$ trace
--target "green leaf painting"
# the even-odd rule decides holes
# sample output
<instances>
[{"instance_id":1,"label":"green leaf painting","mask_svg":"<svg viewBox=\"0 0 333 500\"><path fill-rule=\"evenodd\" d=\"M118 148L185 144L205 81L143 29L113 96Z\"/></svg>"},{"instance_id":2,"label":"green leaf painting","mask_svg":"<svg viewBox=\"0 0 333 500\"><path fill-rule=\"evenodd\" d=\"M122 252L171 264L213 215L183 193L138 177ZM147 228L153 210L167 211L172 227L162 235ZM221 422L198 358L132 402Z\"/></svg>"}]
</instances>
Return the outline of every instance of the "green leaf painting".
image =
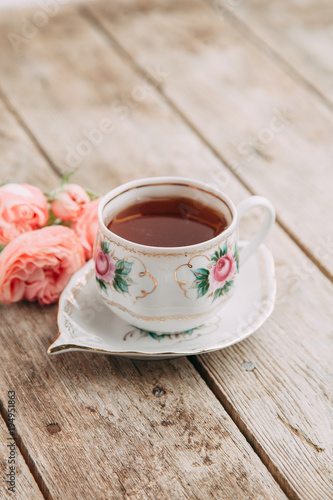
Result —
<instances>
[{"instance_id":1,"label":"green leaf painting","mask_svg":"<svg viewBox=\"0 0 333 500\"><path fill-rule=\"evenodd\" d=\"M190 288L197 290L197 298L200 298L206 295L212 297L213 301L227 294L234 284L234 277L239 271L239 257L237 245L234 246L234 252L230 251L226 243L213 252L206 269L202 267L191 271L195 278Z\"/></svg>"},{"instance_id":2,"label":"green leaf painting","mask_svg":"<svg viewBox=\"0 0 333 500\"><path fill-rule=\"evenodd\" d=\"M108 242L107 241L103 241L102 244L102 249L104 254L106 254L110 253L110 246Z\"/></svg>"},{"instance_id":3,"label":"green leaf painting","mask_svg":"<svg viewBox=\"0 0 333 500\"><path fill-rule=\"evenodd\" d=\"M119 260L114 257L114 252L111 253L110 244L106 241L101 241L100 246L96 253L95 259L96 277L96 281L102 290L107 293L110 283L114 290L119 293L129 293L129 288L133 281L130 276L133 263L124 259ZM104 272L106 274L100 274Z\"/></svg>"},{"instance_id":4,"label":"green leaf painting","mask_svg":"<svg viewBox=\"0 0 333 500\"><path fill-rule=\"evenodd\" d=\"M96 280L101 289L105 292L107 292L107 286L105 282L101 279L97 277L96 276Z\"/></svg>"},{"instance_id":5,"label":"green leaf painting","mask_svg":"<svg viewBox=\"0 0 333 500\"><path fill-rule=\"evenodd\" d=\"M123 275L127 275L130 273L132 265L133 264L125 260L119 260L116 265L116 274Z\"/></svg>"}]
</instances>

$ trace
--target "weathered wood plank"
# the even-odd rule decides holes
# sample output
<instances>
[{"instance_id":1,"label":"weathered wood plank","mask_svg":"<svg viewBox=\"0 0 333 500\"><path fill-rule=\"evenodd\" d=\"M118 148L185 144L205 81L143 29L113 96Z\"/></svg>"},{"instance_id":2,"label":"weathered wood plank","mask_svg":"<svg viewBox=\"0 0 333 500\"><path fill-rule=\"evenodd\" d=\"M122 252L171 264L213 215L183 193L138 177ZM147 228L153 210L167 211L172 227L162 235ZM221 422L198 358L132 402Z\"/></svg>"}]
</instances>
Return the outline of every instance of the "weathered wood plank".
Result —
<instances>
[{"instance_id":1,"label":"weathered wood plank","mask_svg":"<svg viewBox=\"0 0 333 500\"><path fill-rule=\"evenodd\" d=\"M13 446L13 442L12 437L7 428L2 418L0 416L0 497L4 499L13 497L18 500L41 500L45 497L41 493L19 450L17 446ZM15 477L14 481L15 485L13 491L9 491L7 487L14 487L7 483L9 473L14 471L10 471L9 467L15 467ZM4 399L2 402L6 410L7 400L8 402L7 394L4 394ZM10 457L10 448L7 446L10 445L12 450L12 454ZM8 464L8 460L10 460L11 464ZM13 459L15 463L12 462Z\"/></svg>"},{"instance_id":2,"label":"weathered wood plank","mask_svg":"<svg viewBox=\"0 0 333 500\"><path fill-rule=\"evenodd\" d=\"M2 320L0 362L3 369L0 374L0 392L3 397L7 387L14 387L19 401L17 428L29 455L30 462L41 483L42 489L47 498L90 498L94 499L117 498L286 498L241 434L189 362L185 359L172 362L140 363L75 353L54 358L47 357L46 348L56 336L56 309L23 303L17 306L1 307ZM119 131L115 143L108 142L106 150L95 148L90 159L76 174L76 178L103 192L118 182L126 181L128 174L123 165L131 165L130 175L155 174L166 168L171 173L184 173L189 162L194 165L194 172L202 178L201 165L206 158L216 173L220 164L190 131L153 92ZM18 65L25 66L27 60L34 60L34 73L39 74L47 59L50 82L56 82L59 72L56 60L63 57L64 71L61 78L74 81L71 95L80 94L80 114L92 120L96 105L91 101L95 84L86 74L83 80L74 63L75 50L87 48L93 53L100 55L106 71L121 65L120 58L107 49L85 22L73 15L58 22L55 27L56 39L46 34L34 48L32 39ZM29 109L23 120L35 114L36 102L40 103L36 114L42 125L42 102L49 118L62 116L63 136L80 127L80 118L73 126L71 113L67 106L71 99L62 103L63 88L46 82L46 92L39 99L31 94L25 99ZM122 94L127 78L135 85L141 84L136 75L123 63L123 74L115 95ZM151 121L167 138L149 158L147 170L147 156L157 138ZM47 153L56 158L59 145L54 142L55 132L47 137ZM122 160L121 165L111 167L102 157L111 153ZM99 104L103 117L109 108L109 97L105 96ZM159 384L165 391L165 395L158 399L151 390ZM17 98L10 93L9 98L13 106L17 105ZM160 157L164 149L165 164L161 166ZM54 42L59 39L64 40L60 47ZM31 175L37 169L32 162ZM91 165L100 167L96 174ZM147 127L151 131L145 142ZM73 54L68 51L73 41ZM189 160L187 146L192 153Z\"/></svg>"},{"instance_id":3,"label":"weathered wood plank","mask_svg":"<svg viewBox=\"0 0 333 500\"><path fill-rule=\"evenodd\" d=\"M295 346L302 342L306 352L311 348L321 360L321 365L315 368L325 377L326 370L330 370L330 354L325 356L325 352L329 353L333 350L329 332L329 326L332 322L332 316L325 317L320 327L312 314L313 308L313 296L317 293L310 289L305 290L304 297L299 297L299 293L303 283L307 283L313 276L313 268L298 249L296 253L294 247L287 238L283 238L278 232L274 239L274 243L276 259L281 262L281 254L293 255L293 259L287 259L289 268L288 285L292 289L287 292L289 299L289 293L293 298L294 307L290 311L288 317L281 327L289 333L291 329L296 328L296 334L295 344L291 341L286 348L286 352L295 352ZM281 441L280 426L274 440L267 446L263 448L268 457L272 457L270 468L273 472L275 466L289 482L288 490L291 495L304 494L309 490L309 481L314 481L313 492L317 487L323 497L329 498L332 492L329 473L320 485L316 484L317 472L325 469L325 463L330 460L332 449L329 434L330 428L326 417L324 425L319 424L315 431L313 423L317 421L317 416L311 413L312 404L307 401L302 408L304 413L298 426L299 437L307 433L311 436L319 435L328 456L315 457L312 470L308 470L307 464L302 466L304 456L313 451L311 441L302 443L302 439L296 441L287 452L288 456L285 456L284 446L275 447L275 441L280 436ZM308 365L312 366L316 358L311 356L300 369L300 363L295 355L296 371L301 380L300 373L306 373L302 388L308 396L310 401L316 401L318 396L316 393L317 389L311 391L311 381L312 377L311 370L307 369ZM298 409L303 396L300 390L289 402L289 413L287 421L290 425L289 429L292 435L293 429L293 421L297 421ZM261 432L261 411L260 406L256 408L256 426L251 425L251 418L247 418L245 427L249 430L248 435L252 434L256 442ZM272 342L272 348L269 354L268 359L275 355L275 344L280 338L281 321L279 317L286 315L287 304L281 294L280 301L282 301L281 308L276 315L278 326L278 333ZM273 413L267 416L266 435L260 442L260 446L272 434L278 414ZM244 399L243 407L238 403L240 419L243 419L246 414L245 406L248 402L247 395L251 387L244 385L240 398ZM328 305L328 301L332 291L325 279L318 274L318 279L323 281L318 286L318 292L323 286L327 291L327 298L324 302ZM332 402L331 397L327 407L325 401L325 396L320 397L322 406L321 410L326 416L331 414L332 408ZM292 382L295 378L293 364L290 360L291 364L290 369L285 368L285 377L290 377L290 392L292 393ZM312 336L312 331L325 332L322 338L322 343L313 345ZM278 396L282 389L277 383L272 392L273 401L279 400ZM229 394L238 393L235 389L238 384L230 384L230 380L224 378L225 383L229 383ZM328 393L331 379L330 375L323 387L323 394ZM288 473L288 468L300 459L300 467L292 467L295 475ZM286 268L284 272L279 275L285 289ZM283 437L281 442L293 440L293 436ZM299 328L299 317L306 319ZM229 403L230 407L234 408L234 401L230 398ZM296 323L292 317L297 307ZM267 357L267 349L266 342L264 342L264 351ZM306 333L306 348L304 344L304 329ZM330 251L326 245L325 255ZM231 354L228 360L232 359L232 349L230 349ZM303 357L302 349L298 356ZM295 431L293 435L297 435L297 426ZM279 458L275 460L275 452ZM267 361L268 367L271 361ZM222 175L220 179L225 180ZM250 347L253 349L253 342ZM308 476L307 480L303 479Z\"/></svg>"},{"instance_id":4,"label":"weathered wood plank","mask_svg":"<svg viewBox=\"0 0 333 500\"><path fill-rule=\"evenodd\" d=\"M1 397L4 387L15 387L18 403L17 429L24 441L34 465L41 474L50 498L78 499L133 498L285 498L260 461L221 406L191 365L186 359L148 363L75 353L54 358L47 357L45 350L56 333L55 308L42 310L38 306L23 304L19 307L9 307L2 311L6 324L1 333L1 342L4 347L0 354L3 371L1 375ZM166 393L158 398L152 393L155 386L160 386Z\"/></svg>"},{"instance_id":5,"label":"weathered wood plank","mask_svg":"<svg viewBox=\"0 0 333 500\"><path fill-rule=\"evenodd\" d=\"M316 263L332 278L333 274L333 259L324 259L314 253L314 248L323 242L332 247L332 234L328 232L332 207L333 178L331 171L333 120L332 114L315 95L298 84L268 56L249 43L225 18L223 22L212 8L200 1L168 2L131 0L124 2L103 3L89 10L89 16L106 30L141 68L161 66L169 75L161 84L163 91L221 157L225 159L241 180L253 191L267 195L276 206L280 222L298 241Z\"/></svg>"},{"instance_id":6,"label":"weathered wood plank","mask_svg":"<svg viewBox=\"0 0 333 500\"><path fill-rule=\"evenodd\" d=\"M102 457L109 456L106 468L115 471L113 477L104 479L101 487L113 488L114 494L121 494L121 482L137 498L144 494L137 489L139 484L147 485L146 475L155 484L152 496L168 494L164 481L158 474L161 457L164 469L169 471L165 481L172 483L177 497L213 495L214 468L194 486L196 472L186 464L185 458L203 464L187 450L191 442L201 443L202 414L197 405L205 408L200 393L207 397L191 372L186 361L154 363L138 363L74 354L50 360L45 359L44 350L55 335L55 310L52 318L37 307L5 310L9 324L15 315L29 316L25 327L22 316L13 335L21 339L24 329L34 331L36 337L26 336L20 354L24 356L24 375L15 371L12 376L15 384L27 381L30 385L24 389L26 405L41 405L33 423L38 431L34 435L22 426L22 435L29 437L28 446L49 488L65 488L64 464L59 460L54 471L54 457L49 455L49 434L44 427L52 421L65 428L65 437L58 431L52 445L62 459L68 458L70 446L78 454L87 435L78 435L77 420L86 433L91 428L90 445L83 453L82 464L75 464L78 480L74 480L74 490L82 480L82 488L87 486L86 469L93 469ZM63 19L59 18L27 45L15 72L23 72L28 82L30 73L22 68L27 60L34 60L34 72L42 71L47 59L48 79L44 91L39 97L41 105L62 119L63 135L58 137L59 143L54 144L54 134L50 137L40 113L36 115L32 102L38 99L31 79L31 101L20 102L24 116L51 157L55 159L60 142L65 147L65 136L80 131L81 117L92 121L97 106L92 98L97 90L101 96L98 105L99 117L104 116L113 98L120 98L123 86L130 81L133 89L143 81L116 54L99 34L92 32L87 23L73 15ZM278 227L269 239L277 260L282 303L280 313L275 319L284 341L283 348L275 349L276 338L270 328L264 328L264 335L254 337L262 342L263 370L260 386L263 406L276 406L276 394L267 391L266 378L273 354L279 364L285 357L284 392L293 394L295 374L303 382L306 398L298 392L295 396L296 405L288 415L290 423L299 414L307 416L309 407L314 406L316 402L308 367L321 373L321 385L328 396L323 407L326 414L331 408L329 358L331 342L329 329L332 319L329 306L331 290L322 275L315 268L309 271L308 262L300 251ZM188 174L225 187L237 203L248 193L152 89L148 96L116 128L113 142L109 141L101 148L96 146L77 172L76 179L94 183L94 188L102 191L130 178L163 173L182 175ZM271 469L285 489L292 492L305 490L317 470L317 459L312 463L316 449L304 445L302 436L287 425L280 428L279 440L293 443L292 447L274 447L271 440L276 440L269 428L277 423L274 414L268 414L264 435L247 423L243 432L253 432L253 440L258 452L266 450L266 465L277 464L276 470ZM182 391L191 415L198 411L199 438L190 427L190 441L186 423L181 421L177 433L170 438L173 425L166 425L168 414L155 414L151 403L152 379L155 385L166 384L174 390L169 417L176 415ZM80 95L80 115L74 122L70 99L64 97L63 86L55 85L60 70L61 79L71 82L70 96ZM152 436L144 456L146 461L145 468L136 469L137 457L129 454L129 443L141 451L143 437ZM302 304L304 283L314 282L313 289L307 288L305 306L310 311L309 302L315 298L320 324L314 316L307 316ZM245 401L252 390L251 381L239 387L231 377L226 377L230 393L240 391ZM84 51L89 53L90 73L82 74L85 61L74 56ZM330 469L324 461L319 463L324 472L323 482L327 492ZM306 275L300 283L295 282L294 266L298 266ZM258 347L253 339L244 355L247 361ZM8 88L10 101L16 103L18 88ZM109 451L111 441L105 439L109 434L120 446ZM180 444L183 449L170 450L169 442ZM293 473L283 466L284 461L294 464ZM114 67L123 69L121 75L111 76ZM294 371L295 344L300 351ZM254 479L247 475L247 495ZM149 429L156 427L155 421L162 422L157 434ZM226 481L225 495L235 493ZM194 392L188 400L186 387L191 385ZM147 423L146 415L153 415L153 425ZM118 158L118 162L106 162L105 158ZM139 381L134 366L143 374ZM116 425L121 431L120 437L115 436ZM50 485L50 473L45 469L52 469L53 480ZM245 416L239 412L238 419L243 422ZM87 406L103 413L96 415ZM135 474L126 473L126 464ZM292 314L295 308L299 312L296 319ZM110 85L114 88L112 95L107 92ZM234 347L229 350L231 364ZM134 432L133 421L140 431ZM60 479L54 484L54 473ZM241 466L242 459L237 464L235 471ZM192 398L198 402L192 408ZM210 437L209 427L203 427ZM206 474L206 469L200 469L200 474ZM95 172L90 166L100 167ZM271 499L277 493L270 491ZM111 79L120 78L117 84ZM313 330L317 337L313 342ZM93 395L92 386L98 393ZM61 39L61 45L54 42Z\"/></svg>"},{"instance_id":7,"label":"weathered wood plank","mask_svg":"<svg viewBox=\"0 0 333 500\"><path fill-rule=\"evenodd\" d=\"M42 189L52 190L59 184L59 177L49 167L47 162L41 155L38 150L24 130L18 125L16 117L9 111L0 98L0 184L4 182L21 182L30 183L36 185Z\"/></svg>"},{"instance_id":8,"label":"weathered wood plank","mask_svg":"<svg viewBox=\"0 0 333 500\"><path fill-rule=\"evenodd\" d=\"M331 0L322 0L314 2L280 2L276 5L262 0L252 0L245 2L237 2L237 7L229 9L236 21L240 18L245 24L244 28L249 29L259 37L258 43L264 42L292 68L316 89L333 105L333 64L332 60L333 42L333 8ZM219 10L224 12L222 2L215 2L223 8Z\"/></svg>"},{"instance_id":9,"label":"weathered wood plank","mask_svg":"<svg viewBox=\"0 0 333 500\"><path fill-rule=\"evenodd\" d=\"M172 174L176 169L177 162L187 165L186 146L182 139L187 130L162 101L147 78L138 77L115 51L108 52L103 36L90 29L87 21L77 18L78 14L53 18L44 29L40 30L15 54L5 35L11 32L20 34L21 24L20 16L8 14L1 22L0 49L0 71L7 76L2 81L2 86L12 106L20 115L59 169L64 170L80 167L80 181L90 185L91 189L106 191L123 181L137 177L137 170L145 166L147 176L161 168L160 160L170 148L177 154L175 165L168 160L164 166ZM163 68L157 67L152 69L156 78L165 78ZM151 142L144 139L141 132L143 128L149 129ZM138 155L137 151L146 152L145 156ZM200 142L192 140L194 148ZM29 96L25 91L29 86ZM31 18L32 12L25 17ZM9 62L14 58L15 64ZM175 137L179 138L174 144Z\"/></svg>"},{"instance_id":10,"label":"weathered wood plank","mask_svg":"<svg viewBox=\"0 0 333 500\"><path fill-rule=\"evenodd\" d=\"M333 472L332 468L333 440L332 424L333 406L332 386L333 382L332 363L333 344L331 330L333 322L330 304L333 296L333 287L327 280L315 272L305 273L302 279L281 272L287 261L310 269L312 264L303 256L284 238L276 234L274 240L274 253L276 261L281 267L278 271L278 300L273 314L258 334L235 347L209 355L202 356L194 363L271 471L278 470L288 483L285 490L289 497L306 499L319 498L331 499L333 494ZM313 311L320 311L319 315Z\"/></svg>"}]
</instances>

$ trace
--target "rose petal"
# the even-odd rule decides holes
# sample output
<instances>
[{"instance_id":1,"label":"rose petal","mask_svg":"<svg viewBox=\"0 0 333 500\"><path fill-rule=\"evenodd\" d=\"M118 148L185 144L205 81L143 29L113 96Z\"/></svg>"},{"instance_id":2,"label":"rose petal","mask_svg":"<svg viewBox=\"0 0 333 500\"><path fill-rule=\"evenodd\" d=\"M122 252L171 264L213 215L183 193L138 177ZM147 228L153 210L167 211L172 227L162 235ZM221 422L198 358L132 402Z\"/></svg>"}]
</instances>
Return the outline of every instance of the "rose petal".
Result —
<instances>
[{"instance_id":1,"label":"rose petal","mask_svg":"<svg viewBox=\"0 0 333 500\"><path fill-rule=\"evenodd\" d=\"M85 255L87 260L92 258L93 248L99 224L98 219L98 207L99 201L98 199L91 202L87 205L85 207L78 219L71 226L77 235L85 251Z\"/></svg>"},{"instance_id":2,"label":"rose petal","mask_svg":"<svg viewBox=\"0 0 333 500\"><path fill-rule=\"evenodd\" d=\"M0 301L5 303L16 302L24 298L31 301L37 300L42 304L49 304L57 301L72 274L78 270L85 262L84 251L73 230L63 226L51 226L23 234L7 245L0 255Z\"/></svg>"},{"instance_id":3,"label":"rose petal","mask_svg":"<svg viewBox=\"0 0 333 500\"><path fill-rule=\"evenodd\" d=\"M0 187L0 244L5 245L25 232L37 229L45 225L49 217L48 210L47 201L43 193L37 187L26 184L7 184Z\"/></svg>"}]
</instances>

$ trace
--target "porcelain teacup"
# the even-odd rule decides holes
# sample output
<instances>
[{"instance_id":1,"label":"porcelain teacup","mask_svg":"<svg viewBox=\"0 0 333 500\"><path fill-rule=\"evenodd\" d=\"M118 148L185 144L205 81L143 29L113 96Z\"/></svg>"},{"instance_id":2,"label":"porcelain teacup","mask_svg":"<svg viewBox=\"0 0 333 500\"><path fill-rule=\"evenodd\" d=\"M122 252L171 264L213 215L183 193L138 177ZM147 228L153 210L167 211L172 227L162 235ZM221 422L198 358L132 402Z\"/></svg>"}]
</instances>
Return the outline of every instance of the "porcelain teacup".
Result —
<instances>
[{"instance_id":1,"label":"porcelain teacup","mask_svg":"<svg viewBox=\"0 0 333 500\"><path fill-rule=\"evenodd\" d=\"M265 238L275 219L275 213L272 205L267 199L260 196L252 196L242 202L236 207L226 194L202 182L190 178L170 177L155 177L131 181L112 190L101 199L98 210L99 228L94 249L95 271L96 282L101 298L111 310L130 324L144 330L160 333L171 333L189 331L200 326L231 297L237 285L237 278L247 260ZM163 198L174 196L185 197L204 203L221 212L227 220L226 230L209 240L185 247L154 247L131 242L110 231L107 226L114 216L120 211L141 199ZM265 211L265 218L260 228L247 245L239 253L238 246L238 230L240 221L246 211L255 207L262 207Z\"/></svg>"}]
</instances>

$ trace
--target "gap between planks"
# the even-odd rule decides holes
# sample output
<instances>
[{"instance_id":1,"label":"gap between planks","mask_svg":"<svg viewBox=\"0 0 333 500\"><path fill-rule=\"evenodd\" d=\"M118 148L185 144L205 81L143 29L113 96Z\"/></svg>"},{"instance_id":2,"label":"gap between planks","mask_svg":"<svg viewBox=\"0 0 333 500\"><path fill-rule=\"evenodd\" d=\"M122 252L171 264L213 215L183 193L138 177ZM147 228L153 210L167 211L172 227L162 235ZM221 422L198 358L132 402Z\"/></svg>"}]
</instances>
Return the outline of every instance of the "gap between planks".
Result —
<instances>
[{"instance_id":1,"label":"gap between planks","mask_svg":"<svg viewBox=\"0 0 333 500\"><path fill-rule=\"evenodd\" d=\"M270 473L290 500L299 500L298 496L274 465L270 458L261 447L233 407L200 363L197 358L189 359L195 368L222 405L261 460ZM104 28L91 12L85 8L81 8L80 12L100 31L104 34L109 42L116 48L123 58L129 61L134 70L149 79L154 85L165 101L213 153L218 158L223 162L246 189L253 194L252 190L242 178L234 172L230 164L215 149L188 118L164 93L157 82L153 80L149 74L145 72L118 42ZM15 117L19 124L24 130L52 169L60 176L61 173L20 115L10 103L0 89L0 96L8 109ZM51 500L51 496L25 446L19 435L16 439L18 447L38 486L46 500ZM278 224L301 249L316 265L326 277L332 280L332 278L303 246L278 219ZM295 71L279 56L269 49L277 60L284 65L286 69L296 75L299 80L309 86L310 90L314 92L326 102L331 107L317 90ZM247 31L246 36L254 39L252 42L267 54L267 49L263 48L260 38L247 27L247 25L235 18L240 26L240 30ZM0 400L0 413L8 427L6 412Z\"/></svg>"},{"instance_id":2,"label":"gap between planks","mask_svg":"<svg viewBox=\"0 0 333 500\"><path fill-rule=\"evenodd\" d=\"M32 142L33 144L41 155L46 161L50 167L60 178L63 174L53 162L51 158L47 153L38 140L19 113L15 108L10 102L2 88L0 86L0 98L9 112L16 120L19 125L24 131Z\"/></svg>"},{"instance_id":3,"label":"gap between planks","mask_svg":"<svg viewBox=\"0 0 333 500\"><path fill-rule=\"evenodd\" d=\"M300 84L315 95L324 105L328 107L331 112L333 112L333 105L319 89L309 80L293 67L265 40L258 35L250 26L241 19L232 11L228 7L223 5L223 14L227 18L229 23L237 30L254 46L262 53L276 61L287 74L298 84ZM207 6L207 4L212 8L214 8L213 4L215 0L202 0ZM217 11L219 8L217 5L216 7Z\"/></svg>"},{"instance_id":4,"label":"gap between planks","mask_svg":"<svg viewBox=\"0 0 333 500\"><path fill-rule=\"evenodd\" d=\"M198 361L198 357L188 356L188 359L228 414L237 427L281 489L290 500L300 500L300 498L277 468L242 420L240 416L218 386ZM146 78L153 84L164 100L170 107L189 127L212 152L220 160L225 164L238 180L251 194L255 194L248 184L234 172L231 166L227 161L201 133L191 121L163 91L161 87L148 72L141 68L121 44L114 38L110 34L100 23L89 8L81 7L79 10L80 14L96 27L106 38L124 59L130 63L135 72ZM319 268L328 278L332 279L318 261L312 257L300 243L277 218L277 222L288 235L301 249Z\"/></svg>"},{"instance_id":5,"label":"gap between planks","mask_svg":"<svg viewBox=\"0 0 333 500\"><path fill-rule=\"evenodd\" d=\"M197 357L188 357L189 360L226 411L237 427L244 436L256 454L285 494L291 500L300 500L300 497L283 476L243 421L240 416L218 386L200 363ZM91 11L89 8L81 7L79 10L82 15L95 26L98 31L102 33L123 58L129 62L135 71L146 78L153 84L164 100L173 110L190 128L213 153L216 157L224 163L237 179L251 194L255 194L251 188L232 168L230 164L201 133L191 121L165 93L159 84L136 62L127 51L104 27ZM281 228L290 238L308 257L320 270L326 277L332 281L332 277L328 271L311 255L300 241L290 231L277 217L277 223Z\"/></svg>"},{"instance_id":6,"label":"gap between planks","mask_svg":"<svg viewBox=\"0 0 333 500\"><path fill-rule=\"evenodd\" d=\"M220 161L222 161L238 181L253 195L257 194L251 187L235 170L230 163L201 132L195 125L179 108L164 92L160 85L149 73L145 71L127 51L104 27L99 20L90 9L89 7L79 7L79 13L93 25L98 30L126 61L130 63L134 71L144 77L152 83L163 99L170 107L188 126L200 139ZM328 279L333 283L333 275L322 264L305 246L277 216L276 222L289 237ZM325 100L325 104L328 104L333 111L333 106ZM313 86L312 91L321 95ZM282 59L280 56L276 55L276 58ZM288 63L284 64L289 67ZM301 80L302 78L299 74Z\"/></svg>"},{"instance_id":7,"label":"gap between planks","mask_svg":"<svg viewBox=\"0 0 333 500\"><path fill-rule=\"evenodd\" d=\"M18 449L40 492L46 500L53 500L54 498L48 488L35 462L31 456L21 436L16 429L16 433L14 439ZM213 389L207 382L201 372L190 358L189 360L193 367L211 392L216 398L220 405L224 408L236 425L238 429L248 442L265 467L284 493L288 496L287 489L282 486L285 481L281 476L281 482L277 480L259 454L239 425L240 418L235 411L231 408L230 414L224 405L223 401L227 401L224 395L220 398ZM21 117L0 89L0 98L4 103L9 112L14 118L19 126L25 131L32 142L37 148L39 153L42 155L48 165L52 167L53 163L47 153L43 154L44 150L39 144L37 139ZM0 402L0 415L9 431L8 415L1 399ZM141 376L142 375L135 362L134 366ZM52 169L58 174L59 173L56 167ZM295 497L287 497L291 500L295 500ZM187 121L186 116L182 118ZM121 479L118 478L121 484ZM227 402L229 406L231 404ZM277 476L279 475L277 470ZM166 98L168 102L170 101Z\"/></svg>"},{"instance_id":8,"label":"gap between planks","mask_svg":"<svg viewBox=\"0 0 333 500\"><path fill-rule=\"evenodd\" d=\"M216 383L214 379L201 363L198 356L190 356L188 358L201 377L218 400L237 427L273 478L287 497L291 500L302 500L279 470L274 464L270 457L261 446L244 422L225 395Z\"/></svg>"},{"instance_id":9,"label":"gap between planks","mask_svg":"<svg viewBox=\"0 0 333 500\"><path fill-rule=\"evenodd\" d=\"M15 425L15 435L13 438L20 453L36 483L42 495L44 496L45 500L53 500L53 499L36 465L30 455L20 435L18 433ZM1 416L9 432L8 414L6 410L1 399L0 400L0 419Z\"/></svg>"}]
</instances>

